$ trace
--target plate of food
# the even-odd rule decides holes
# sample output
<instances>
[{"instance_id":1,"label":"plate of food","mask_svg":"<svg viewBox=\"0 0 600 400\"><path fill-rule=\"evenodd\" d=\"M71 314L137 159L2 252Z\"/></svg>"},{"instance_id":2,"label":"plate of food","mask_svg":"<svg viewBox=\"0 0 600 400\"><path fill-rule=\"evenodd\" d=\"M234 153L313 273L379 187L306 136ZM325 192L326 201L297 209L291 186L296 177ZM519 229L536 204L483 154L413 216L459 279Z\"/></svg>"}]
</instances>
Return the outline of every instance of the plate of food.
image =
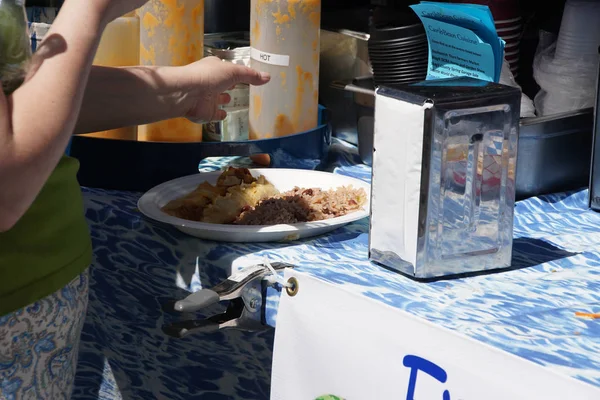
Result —
<instances>
[{"instance_id":1,"label":"plate of food","mask_svg":"<svg viewBox=\"0 0 600 400\"><path fill-rule=\"evenodd\" d=\"M171 225L185 233L203 239L232 242L259 242L290 241L320 235L368 216L370 208L370 184L357 179L332 173L291 169L251 169L231 167L224 171L201 173L183 177L158 185L143 195L138 202L138 208L148 218Z\"/></svg>"}]
</instances>

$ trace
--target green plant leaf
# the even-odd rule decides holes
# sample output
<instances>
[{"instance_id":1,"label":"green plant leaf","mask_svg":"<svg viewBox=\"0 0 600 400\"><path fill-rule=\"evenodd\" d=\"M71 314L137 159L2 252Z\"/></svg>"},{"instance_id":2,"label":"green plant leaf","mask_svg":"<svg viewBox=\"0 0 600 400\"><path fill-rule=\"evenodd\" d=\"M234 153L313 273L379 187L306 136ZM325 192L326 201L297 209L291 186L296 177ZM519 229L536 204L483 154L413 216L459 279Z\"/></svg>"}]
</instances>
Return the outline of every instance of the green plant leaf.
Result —
<instances>
[{"instance_id":1,"label":"green plant leaf","mask_svg":"<svg viewBox=\"0 0 600 400\"><path fill-rule=\"evenodd\" d=\"M344 400L343 398L333 395L324 395L314 399L317 400Z\"/></svg>"}]
</instances>

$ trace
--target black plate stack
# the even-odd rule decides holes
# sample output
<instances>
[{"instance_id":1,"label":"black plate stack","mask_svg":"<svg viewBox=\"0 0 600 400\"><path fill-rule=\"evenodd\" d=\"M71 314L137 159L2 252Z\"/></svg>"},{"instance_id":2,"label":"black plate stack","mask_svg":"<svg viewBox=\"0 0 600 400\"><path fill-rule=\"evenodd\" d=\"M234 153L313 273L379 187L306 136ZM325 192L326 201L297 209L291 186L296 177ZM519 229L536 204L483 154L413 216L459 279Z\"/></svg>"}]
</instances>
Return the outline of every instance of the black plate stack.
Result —
<instances>
[{"instance_id":1,"label":"black plate stack","mask_svg":"<svg viewBox=\"0 0 600 400\"><path fill-rule=\"evenodd\" d=\"M424 28L417 16L410 10L399 15L397 13L393 19L374 15L370 29L370 38L368 44L370 62L371 62L376 86L412 83L425 80L427 72L428 60L428 43Z\"/></svg>"}]
</instances>

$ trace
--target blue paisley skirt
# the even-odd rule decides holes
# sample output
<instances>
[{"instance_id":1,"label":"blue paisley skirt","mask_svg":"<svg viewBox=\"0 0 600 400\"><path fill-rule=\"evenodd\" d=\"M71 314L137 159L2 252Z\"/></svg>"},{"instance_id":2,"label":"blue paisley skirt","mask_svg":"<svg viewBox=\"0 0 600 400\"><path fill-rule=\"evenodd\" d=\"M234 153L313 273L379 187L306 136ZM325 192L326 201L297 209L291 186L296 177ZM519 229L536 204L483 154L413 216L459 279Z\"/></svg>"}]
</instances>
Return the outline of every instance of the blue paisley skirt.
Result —
<instances>
[{"instance_id":1,"label":"blue paisley skirt","mask_svg":"<svg viewBox=\"0 0 600 400\"><path fill-rule=\"evenodd\" d=\"M87 308L89 280L87 270L62 289L39 301L5 316L0 316L0 400L43 399L69 400L71 396L77 363L79 343Z\"/></svg>"}]
</instances>

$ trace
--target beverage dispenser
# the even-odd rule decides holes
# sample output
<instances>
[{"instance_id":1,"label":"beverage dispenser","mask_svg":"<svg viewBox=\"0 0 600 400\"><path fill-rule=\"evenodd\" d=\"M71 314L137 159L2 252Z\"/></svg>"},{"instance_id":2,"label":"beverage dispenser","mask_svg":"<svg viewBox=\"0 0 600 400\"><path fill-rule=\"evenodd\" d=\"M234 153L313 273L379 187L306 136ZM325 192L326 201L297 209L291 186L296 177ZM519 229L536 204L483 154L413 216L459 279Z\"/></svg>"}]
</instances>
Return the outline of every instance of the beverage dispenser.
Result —
<instances>
[{"instance_id":1,"label":"beverage dispenser","mask_svg":"<svg viewBox=\"0 0 600 400\"><path fill-rule=\"evenodd\" d=\"M131 12L113 21L107 25L104 31L93 62L94 65L109 67L122 67L139 65L140 41L140 26L139 19L135 12ZM89 134L88 136L93 137L111 139L136 140L137 136L137 126L133 126Z\"/></svg>"},{"instance_id":2,"label":"beverage dispenser","mask_svg":"<svg viewBox=\"0 0 600 400\"><path fill-rule=\"evenodd\" d=\"M253 0L251 4L251 67L271 74L271 82L263 86L250 88L250 98L249 135L250 139L259 139L286 136L314 129L318 126L320 22L321 18L321 0Z\"/></svg>"},{"instance_id":3,"label":"beverage dispenser","mask_svg":"<svg viewBox=\"0 0 600 400\"><path fill-rule=\"evenodd\" d=\"M138 11L141 21L140 42L140 61L142 65L161 66L183 66L199 60L203 57L204 27L204 0L151 0ZM203 127L184 118L179 118L145 125L138 127L138 140L142 141L183 142L198 142L202 140Z\"/></svg>"}]
</instances>

